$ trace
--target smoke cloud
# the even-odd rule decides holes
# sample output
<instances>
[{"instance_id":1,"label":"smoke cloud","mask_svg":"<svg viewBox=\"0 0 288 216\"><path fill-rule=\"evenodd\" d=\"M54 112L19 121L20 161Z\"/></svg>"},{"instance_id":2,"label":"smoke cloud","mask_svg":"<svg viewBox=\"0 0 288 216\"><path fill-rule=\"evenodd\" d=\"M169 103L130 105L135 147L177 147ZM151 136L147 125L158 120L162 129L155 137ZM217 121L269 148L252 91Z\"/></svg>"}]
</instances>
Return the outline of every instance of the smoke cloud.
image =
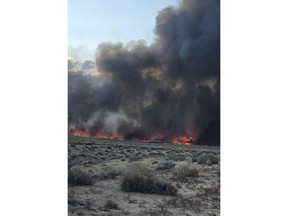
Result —
<instances>
[{"instance_id":1,"label":"smoke cloud","mask_svg":"<svg viewBox=\"0 0 288 216\"><path fill-rule=\"evenodd\" d=\"M124 45L120 43L116 44L104 43L98 46L96 61L97 71L101 72L101 76L85 76L80 73L68 73L68 119L70 132L82 130L94 135L101 133L121 134L125 138L151 139L156 136L163 140L178 136L192 135L194 141L200 144L211 145L220 145L220 4L219 0L184 0L177 8L168 7L159 12L156 18L155 35L155 42L149 46L142 40ZM69 71L75 71L74 61L70 60ZM94 63L88 62L82 68L92 67Z\"/></svg>"}]
</instances>

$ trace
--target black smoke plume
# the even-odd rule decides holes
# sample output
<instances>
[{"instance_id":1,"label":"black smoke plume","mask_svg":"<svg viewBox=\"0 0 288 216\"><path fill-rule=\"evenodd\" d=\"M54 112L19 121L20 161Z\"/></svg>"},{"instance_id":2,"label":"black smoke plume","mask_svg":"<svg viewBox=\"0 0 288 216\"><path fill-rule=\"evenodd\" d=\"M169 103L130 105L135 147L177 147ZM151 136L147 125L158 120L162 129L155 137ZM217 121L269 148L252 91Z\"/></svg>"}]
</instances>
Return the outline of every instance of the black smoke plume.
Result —
<instances>
[{"instance_id":1,"label":"black smoke plume","mask_svg":"<svg viewBox=\"0 0 288 216\"><path fill-rule=\"evenodd\" d=\"M178 8L168 7L159 12L156 18L155 35L155 42L148 46L141 40L127 45L104 43L98 46L96 61L97 70L102 73L102 76L88 76L69 74L68 79L68 95L69 128L70 132L82 130L94 135L98 133L120 133L126 138L150 139L154 136L160 136L164 140L172 137L193 134L194 139L198 144L215 145L220 145L220 0L184 0ZM93 65L90 61L88 65Z\"/></svg>"}]
</instances>

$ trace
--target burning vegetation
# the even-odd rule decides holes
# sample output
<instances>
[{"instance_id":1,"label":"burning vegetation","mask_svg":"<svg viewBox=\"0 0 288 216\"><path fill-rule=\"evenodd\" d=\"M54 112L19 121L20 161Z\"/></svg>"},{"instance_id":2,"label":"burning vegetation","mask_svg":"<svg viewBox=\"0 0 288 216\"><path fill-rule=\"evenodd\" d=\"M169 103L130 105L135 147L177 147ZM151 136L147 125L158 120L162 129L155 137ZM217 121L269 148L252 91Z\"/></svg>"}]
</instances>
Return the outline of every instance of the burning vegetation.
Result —
<instances>
[{"instance_id":1,"label":"burning vegetation","mask_svg":"<svg viewBox=\"0 0 288 216\"><path fill-rule=\"evenodd\" d=\"M141 40L125 46L120 43L116 44L104 43L98 46L96 61L97 70L92 62L88 61L81 67L74 58L68 58L68 114L69 134L75 136L85 136L112 139L137 139L149 142L169 142L190 145L194 143L209 145L220 145L220 13L219 0L184 0L178 8L168 7L159 12L156 18L155 35L155 42L148 46Z\"/></svg>"}]
</instances>

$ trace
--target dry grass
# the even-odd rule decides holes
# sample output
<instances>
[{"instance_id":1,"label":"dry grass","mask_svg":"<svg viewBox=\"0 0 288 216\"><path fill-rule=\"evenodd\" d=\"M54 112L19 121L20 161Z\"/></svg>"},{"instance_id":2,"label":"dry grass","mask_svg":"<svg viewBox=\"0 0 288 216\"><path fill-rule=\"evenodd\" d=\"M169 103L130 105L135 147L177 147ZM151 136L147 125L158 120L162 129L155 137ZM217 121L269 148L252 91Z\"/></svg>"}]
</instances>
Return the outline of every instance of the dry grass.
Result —
<instances>
[{"instance_id":1,"label":"dry grass","mask_svg":"<svg viewBox=\"0 0 288 216\"><path fill-rule=\"evenodd\" d=\"M91 175L93 182L92 186L77 186L68 188L68 214L71 215L137 215L141 216L150 215L160 216L181 215L185 216L200 215L220 215L220 154L219 149L202 146L186 146L143 143L136 141L135 142L106 140L85 141L77 139L70 143L77 143L73 146L69 143L69 166L73 168L70 172L78 166L81 170L77 175L83 172ZM203 164L198 164L197 160L200 156L204 158L204 154L213 155L218 159L218 164L210 166ZM178 189L176 196L166 195L171 183ZM134 155L141 157L141 161L133 161L128 158ZM124 176L133 176L124 184ZM79 156L80 153L85 153L86 157ZM105 162L100 158L105 156Z\"/></svg>"}]
</instances>

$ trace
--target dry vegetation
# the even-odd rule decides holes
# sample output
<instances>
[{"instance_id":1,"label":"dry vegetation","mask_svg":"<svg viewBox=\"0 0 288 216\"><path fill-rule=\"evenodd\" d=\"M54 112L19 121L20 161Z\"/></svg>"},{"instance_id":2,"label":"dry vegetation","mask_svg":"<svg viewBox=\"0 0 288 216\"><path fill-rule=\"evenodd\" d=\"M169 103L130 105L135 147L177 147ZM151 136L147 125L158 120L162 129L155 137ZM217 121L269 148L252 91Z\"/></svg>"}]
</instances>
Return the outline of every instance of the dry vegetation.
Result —
<instances>
[{"instance_id":1,"label":"dry vegetation","mask_svg":"<svg viewBox=\"0 0 288 216\"><path fill-rule=\"evenodd\" d=\"M73 167L69 169L68 174L68 184L69 186L82 185L92 185L92 180L91 175L87 172L81 169L82 168L75 167Z\"/></svg>"},{"instance_id":2,"label":"dry vegetation","mask_svg":"<svg viewBox=\"0 0 288 216\"><path fill-rule=\"evenodd\" d=\"M188 159L186 163L181 163L177 164L177 166L175 168L175 172L174 172L177 177L181 178L190 177L194 177L194 178L199 176L199 172L196 167L197 166L192 165L192 161Z\"/></svg>"},{"instance_id":3,"label":"dry vegetation","mask_svg":"<svg viewBox=\"0 0 288 216\"><path fill-rule=\"evenodd\" d=\"M134 141L119 141L94 139L74 137L69 137L68 154L68 211L69 215L91 215L95 216L106 215L144 215L181 215L185 216L200 215L220 215L220 163L219 159L220 155L219 148L215 147L195 146L182 146L165 143L145 143Z\"/></svg>"},{"instance_id":4,"label":"dry vegetation","mask_svg":"<svg viewBox=\"0 0 288 216\"><path fill-rule=\"evenodd\" d=\"M150 193L148 194L170 195L176 195L177 189L175 186L158 178L154 173L145 166L144 165L139 163L135 163L135 164L128 166L125 175L124 175L121 183L121 187L123 191L129 192Z\"/></svg>"}]
</instances>

